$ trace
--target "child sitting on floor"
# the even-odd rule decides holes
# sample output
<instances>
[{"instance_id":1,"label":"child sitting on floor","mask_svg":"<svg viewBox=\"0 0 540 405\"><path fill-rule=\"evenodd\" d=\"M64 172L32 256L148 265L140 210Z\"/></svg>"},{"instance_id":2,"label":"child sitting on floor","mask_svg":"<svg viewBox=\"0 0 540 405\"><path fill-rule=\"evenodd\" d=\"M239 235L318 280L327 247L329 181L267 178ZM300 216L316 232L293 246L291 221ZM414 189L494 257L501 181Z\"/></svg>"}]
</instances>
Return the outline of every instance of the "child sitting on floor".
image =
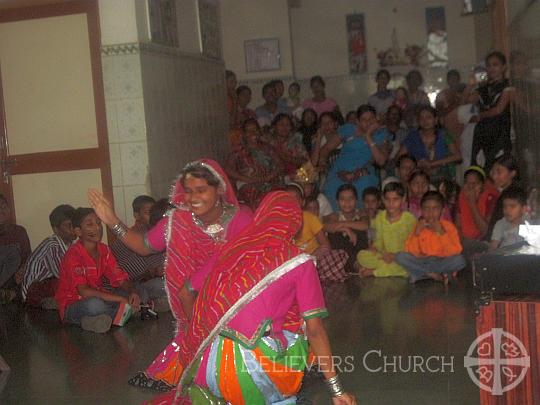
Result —
<instances>
[{"instance_id":1,"label":"child sitting on floor","mask_svg":"<svg viewBox=\"0 0 540 405\"><path fill-rule=\"evenodd\" d=\"M410 176L406 205L406 209L418 219L421 215L421 201L424 194L433 188L430 184L430 178L428 174L422 170L418 169L412 172ZM452 217L448 208L445 203L443 210L442 218L449 221L452 221Z\"/></svg>"},{"instance_id":2,"label":"child sitting on floor","mask_svg":"<svg viewBox=\"0 0 540 405\"><path fill-rule=\"evenodd\" d=\"M72 219L75 209L69 205L59 205L49 214L49 221L53 231L53 235L46 238L32 253L27 262L23 281L21 286L22 290L22 297L28 306L41 307L45 309L56 309L56 302L54 298L58 285L58 280L60 268L60 264L66 252L75 238L72 223Z\"/></svg>"},{"instance_id":3,"label":"child sitting on floor","mask_svg":"<svg viewBox=\"0 0 540 405\"><path fill-rule=\"evenodd\" d=\"M524 241L523 237L519 235L519 225L524 224L528 207L527 204L527 194L519 187L512 186L503 191L500 197L502 201L503 207L504 217L495 223L489 248L489 252L502 247L513 245Z\"/></svg>"},{"instance_id":4,"label":"child sitting on floor","mask_svg":"<svg viewBox=\"0 0 540 405\"><path fill-rule=\"evenodd\" d=\"M488 244L484 240L499 194L495 187L486 179L486 175L483 169L477 166L472 166L467 168L464 174L464 182L463 187L459 195L456 225L462 239L463 252L466 258L471 257L476 254L485 252L488 248Z\"/></svg>"},{"instance_id":5,"label":"child sitting on floor","mask_svg":"<svg viewBox=\"0 0 540 405\"><path fill-rule=\"evenodd\" d=\"M140 296L135 292L126 272L119 268L109 247L101 242L103 231L102 223L92 208L77 208L72 219L73 227L78 241L69 248L61 263L58 289L56 295L60 317L63 322L80 325L82 329L99 333L103 333L109 330L113 320L119 311L125 309L125 304L129 304L135 312L140 310ZM113 292L107 292L103 287L103 277L107 278L110 284L114 288Z\"/></svg>"},{"instance_id":6,"label":"child sitting on floor","mask_svg":"<svg viewBox=\"0 0 540 405\"><path fill-rule=\"evenodd\" d=\"M364 190L362 194L363 204L364 210L370 222L370 226L367 232L368 240L368 246L372 245L375 238L375 230L371 224L380 211L382 207L382 199L380 190L376 187L369 187Z\"/></svg>"},{"instance_id":7,"label":"child sitting on floor","mask_svg":"<svg viewBox=\"0 0 540 405\"><path fill-rule=\"evenodd\" d=\"M323 225L318 217L307 211L303 211L303 223L301 229L295 238L295 244L304 252L317 257L317 267L321 281L327 280L336 281L344 281L348 276L345 270L345 266L348 259L347 253L342 250L332 250L328 239L323 229ZM286 191L295 197L301 206L303 202L303 190L302 186L296 183L291 183L286 186Z\"/></svg>"},{"instance_id":8,"label":"child sitting on floor","mask_svg":"<svg viewBox=\"0 0 540 405\"><path fill-rule=\"evenodd\" d=\"M410 282L414 283L419 280L429 278L447 283L448 276L464 268L466 265L465 258L461 255L462 249L457 229L451 222L441 218L444 205L444 198L438 191L429 191L423 196L421 201L422 215L413 231L409 236L405 245L406 251L396 254L396 261L407 270L410 275Z\"/></svg>"},{"instance_id":9,"label":"child sitting on floor","mask_svg":"<svg viewBox=\"0 0 540 405\"><path fill-rule=\"evenodd\" d=\"M368 241L367 230L370 222L369 218L364 211L356 208L358 196L355 186L347 183L340 186L337 191L336 198L338 205L338 212L332 214L325 218L324 229L328 234L328 238L333 249L343 249L349 256L346 266L347 271L353 272L356 260L356 256L359 251L368 247Z\"/></svg>"},{"instance_id":10,"label":"child sitting on floor","mask_svg":"<svg viewBox=\"0 0 540 405\"><path fill-rule=\"evenodd\" d=\"M451 179L442 178L439 182L436 188L436 190L440 192L444 199L445 205L448 209L452 222L455 222L457 210L458 201L458 197L460 193L460 187L458 183Z\"/></svg>"},{"instance_id":11,"label":"child sitting on floor","mask_svg":"<svg viewBox=\"0 0 540 405\"><path fill-rule=\"evenodd\" d=\"M365 277L371 276L380 277L389 277L394 276L407 277L407 273L395 260L396 253L404 251L405 241L412 230L416 222L415 217L410 213L402 210L402 207L405 195L405 189L400 183L392 182L385 186L383 193L383 200L385 209L378 214L372 222L372 226L375 230L375 239L369 249L360 251L357 257L360 267L360 276Z\"/></svg>"},{"instance_id":12,"label":"child sitting on floor","mask_svg":"<svg viewBox=\"0 0 540 405\"><path fill-rule=\"evenodd\" d=\"M376 187L369 187L363 190L362 196L363 204L363 209L371 221L375 218L381 209L382 205L382 199L380 190Z\"/></svg>"},{"instance_id":13,"label":"child sitting on floor","mask_svg":"<svg viewBox=\"0 0 540 405\"><path fill-rule=\"evenodd\" d=\"M133 281L140 295L142 302L153 301L158 307L158 313L168 308L164 281L163 277L165 253L157 253L145 256L138 255L138 254L129 249L119 238L110 246L120 268L127 272L131 281ZM135 223L131 229L143 234L151 228L150 218L155 205L155 201L151 196L142 195L137 197L132 201L133 214L135 219ZM164 212L160 212L162 217Z\"/></svg>"},{"instance_id":14,"label":"child sitting on floor","mask_svg":"<svg viewBox=\"0 0 540 405\"><path fill-rule=\"evenodd\" d=\"M308 212L309 212L318 217L319 217L320 210L320 206L318 201L316 197L310 196L305 199L304 209Z\"/></svg>"},{"instance_id":15,"label":"child sitting on floor","mask_svg":"<svg viewBox=\"0 0 540 405\"><path fill-rule=\"evenodd\" d=\"M0 193L0 304L10 302L18 295L19 289L23 276L26 261L31 253L30 242L25 228L12 222L11 208L6 197Z\"/></svg>"}]
</instances>

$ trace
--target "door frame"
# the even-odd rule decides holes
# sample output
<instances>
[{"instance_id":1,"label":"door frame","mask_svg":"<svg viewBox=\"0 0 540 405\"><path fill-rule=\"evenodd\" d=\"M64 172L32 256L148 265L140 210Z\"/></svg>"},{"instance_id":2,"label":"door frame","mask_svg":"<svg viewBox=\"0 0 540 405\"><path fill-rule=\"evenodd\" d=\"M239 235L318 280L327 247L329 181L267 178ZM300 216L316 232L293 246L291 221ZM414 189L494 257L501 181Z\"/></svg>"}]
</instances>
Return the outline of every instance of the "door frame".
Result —
<instances>
[{"instance_id":1,"label":"door frame","mask_svg":"<svg viewBox=\"0 0 540 405\"><path fill-rule=\"evenodd\" d=\"M101 34L99 20L98 0L78 0L45 5L0 10L0 23L10 22L76 14L86 14L87 21L90 56L98 146L94 148L65 150L13 155L9 156L9 138L7 130L1 71L0 76L0 165L1 169L0 178L1 188L11 207L12 218L15 222L15 204L11 180L6 185L3 174L6 169L10 175L91 169L100 169L103 194L113 203L112 180L108 139L103 78L101 59Z\"/></svg>"}]
</instances>

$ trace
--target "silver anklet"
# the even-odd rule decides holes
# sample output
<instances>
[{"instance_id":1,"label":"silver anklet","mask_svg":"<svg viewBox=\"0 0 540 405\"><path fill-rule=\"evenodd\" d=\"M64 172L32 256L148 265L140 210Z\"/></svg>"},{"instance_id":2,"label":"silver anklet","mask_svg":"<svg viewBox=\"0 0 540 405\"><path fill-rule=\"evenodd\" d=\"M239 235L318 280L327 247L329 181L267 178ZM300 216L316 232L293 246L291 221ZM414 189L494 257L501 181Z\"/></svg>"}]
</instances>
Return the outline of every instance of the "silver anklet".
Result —
<instances>
[{"instance_id":1,"label":"silver anklet","mask_svg":"<svg viewBox=\"0 0 540 405\"><path fill-rule=\"evenodd\" d=\"M330 378L325 381L332 397L336 397L341 396L344 394L344 390L339 380L339 379L338 375L335 376Z\"/></svg>"}]
</instances>

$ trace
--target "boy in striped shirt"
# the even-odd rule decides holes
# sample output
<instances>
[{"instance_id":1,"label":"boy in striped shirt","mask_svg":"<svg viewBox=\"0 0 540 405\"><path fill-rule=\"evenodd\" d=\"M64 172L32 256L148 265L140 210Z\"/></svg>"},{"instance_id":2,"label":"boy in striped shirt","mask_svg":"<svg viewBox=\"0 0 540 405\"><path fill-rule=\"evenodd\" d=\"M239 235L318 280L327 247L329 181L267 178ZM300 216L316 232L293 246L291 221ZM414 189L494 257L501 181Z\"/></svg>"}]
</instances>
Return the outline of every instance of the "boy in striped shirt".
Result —
<instances>
[{"instance_id":1,"label":"boy in striped shirt","mask_svg":"<svg viewBox=\"0 0 540 405\"><path fill-rule=\"evenodd\" d=\"M49 216L49 220L54 234L48 237L33 251L26 264L26 268L22 284L22 296L27 305L37 307L43 307L49 309L56 309L56 303L54 299L58 283L60 264L67 250L75 239L75 235L72 224L72 218L75 210L72 206L63 204L56 207Z\"/></svg>"}]
</instances>

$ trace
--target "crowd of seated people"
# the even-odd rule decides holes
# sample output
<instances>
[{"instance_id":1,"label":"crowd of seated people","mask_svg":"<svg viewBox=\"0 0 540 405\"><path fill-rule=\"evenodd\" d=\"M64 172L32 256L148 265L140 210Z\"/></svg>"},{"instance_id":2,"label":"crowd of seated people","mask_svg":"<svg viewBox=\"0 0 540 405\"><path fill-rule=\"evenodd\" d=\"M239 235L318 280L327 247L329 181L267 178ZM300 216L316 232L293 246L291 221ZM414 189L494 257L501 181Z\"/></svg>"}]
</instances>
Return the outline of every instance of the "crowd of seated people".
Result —
<instances>
[{"instance_id":1,"label":"crowd of seated people","mask_svg":"<svg viewBox=\"0 0 540 405\"><path fill-rule=\"evenodd\" d=\"M520 240L516 229L528 216L527 191L520 186L517 164L510 139L510 110L514 92L506 76L506 57L496 50L485 57L486 79L482 82L474 73L465 84L457 70L448 70L447 87L440 91L433 105L422 87L424 80L419 70L412 70L405 77L405 87L389 88L392 77L387 69L378 70L375 78L377 89L365 102L359 101L359 107L343 116L336 100L326 94L324 78L313 76L309 82L312 97L300 101L300 86L296 81L289 84L289 98L282 98L286 86L281 79L270 81L263 86L264 104L255 109L256 119L250 118L230 125L242 130L241 140L227 160L226 171L235 182L241 201L254 209L267 191L283 188L293 192L304 206L304 227L299 238L310 253L323 257L322 252L330 251L347 254L346 260L335 256L331 266L336 276L327 269L319 269L321 279L340 280L351 275L383 277L392 276L407 277L413 282L426 278L449 281L477 255ZM254 156L264 161L265 171L253 166ZM242 192L248 185L258 193ZM250 141L250 130L257 135Z\"/></svg>"},{"instance_id":2,"label":"crowd of seated people","mask_svg":"<svg viewBox=\"0 0 540 405\"><path fill-rule=\"evenodd\" d=\"M303 206L303 225L294 242L301 250L318 258L317 267L321 280L342 281L352 276L369 277L407 277L413 283L426 278L448 282L477 255L522 241L516 230L528 217L527 192L520 185L518 169L510 140L510 107L514 94L506 77L506 60L501 52L492 52L486 57L487 81L478 83L473 76L468 84L462 83L456 70L448 71L448 87L441 91L434 107L422 88L423 78L419 71L410 71L406 77L406 87L389 89L391 74L383 68L376 75L377 91L344 117L336 100L326 95L324 78L315 75L309 82L313 96L301 101L299 83L273 79L262 87L264 103L256 108L250 107L251 89L245 85L237 86L236 74L227 70L226 77L230 126L230 152L222 164L239 202L254 211L266 194L274 190L286 190ZM164 279L164 252L141 256L116 239L109 247L101 242L103 230L100 220L92 210L61 205L52 210L49 219L53 233L31 252L25 228L12 223L8 200L0 195L0 302L9 302L18 298L29 306L58 309L62 320L100 331L109 328L112 315L120 305L130 303L136 310L141 304L166 310L167 295ZM149 196L139 196L133 202L134 225L130 230L143 235L162 218L169 208L167 199L157 202ZM103 315L104 320L89 326L82 321L87 315Z\"/></svg>"}]
</instances>

